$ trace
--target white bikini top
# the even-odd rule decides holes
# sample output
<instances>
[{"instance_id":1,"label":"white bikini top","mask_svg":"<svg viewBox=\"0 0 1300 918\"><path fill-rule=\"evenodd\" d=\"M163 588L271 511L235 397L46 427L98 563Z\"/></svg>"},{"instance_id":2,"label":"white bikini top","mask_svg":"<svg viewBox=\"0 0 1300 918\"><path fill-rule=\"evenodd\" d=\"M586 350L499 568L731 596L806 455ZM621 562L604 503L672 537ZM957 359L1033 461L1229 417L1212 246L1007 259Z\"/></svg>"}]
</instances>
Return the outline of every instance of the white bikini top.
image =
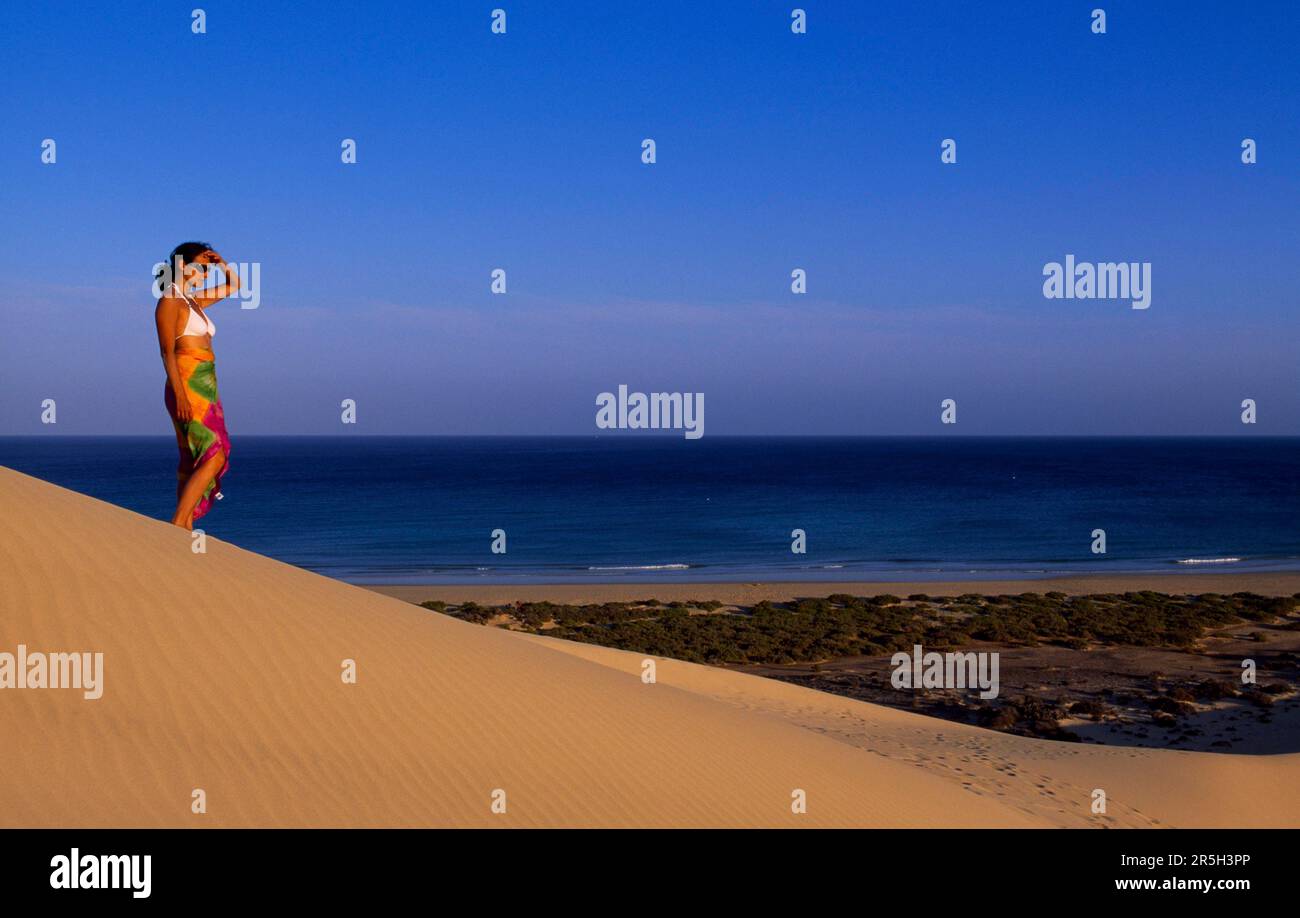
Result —
<instances>
[{"instance_id":1,"label":"white bikini top","mask_svg":"<svg viewBox=\"0 0 1300 918\"><path fill-rule=\"evenodd\" d=\"M182 332L177 338L185 336L201 336L205 334L210 337L215 336L215 325L195 303L193 299L184 293L178 285L172 282L167 289L169 294L174 287L177 295L185 300L190 310L185 327Z\"/></svg>"}]
</instances>

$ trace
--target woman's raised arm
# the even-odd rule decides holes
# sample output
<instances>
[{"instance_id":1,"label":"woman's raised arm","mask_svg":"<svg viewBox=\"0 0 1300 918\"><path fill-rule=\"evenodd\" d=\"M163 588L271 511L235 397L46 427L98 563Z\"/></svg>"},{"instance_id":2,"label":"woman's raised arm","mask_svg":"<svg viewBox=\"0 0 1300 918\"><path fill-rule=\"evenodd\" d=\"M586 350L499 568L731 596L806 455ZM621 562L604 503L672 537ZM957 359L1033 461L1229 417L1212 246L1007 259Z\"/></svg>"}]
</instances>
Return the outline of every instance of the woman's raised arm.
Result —
<instances>
[{"instance_id":1,"label":"woman's raised arm","mask_svg":"<svg viewBox=\"0 0 1300 918\"><path fill-rule=\"evenodd\" d=\"M225 282L219 286L195 291L194 300L200 309L205 309L219 301L228 297L234 296L240 291L240 279L234 267L228 263L216 251L210 250L196 260L202 263L215 265L221 268L225 277Z\"/></svg>"}]
</instances>

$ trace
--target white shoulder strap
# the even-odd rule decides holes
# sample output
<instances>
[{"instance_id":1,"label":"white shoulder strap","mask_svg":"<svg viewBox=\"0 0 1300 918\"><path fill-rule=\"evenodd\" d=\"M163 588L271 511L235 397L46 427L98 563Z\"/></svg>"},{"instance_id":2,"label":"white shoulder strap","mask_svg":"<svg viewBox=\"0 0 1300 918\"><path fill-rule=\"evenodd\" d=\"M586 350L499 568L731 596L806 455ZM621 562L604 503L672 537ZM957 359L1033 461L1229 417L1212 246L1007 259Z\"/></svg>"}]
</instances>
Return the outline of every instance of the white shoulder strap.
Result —
<instances>
[{"instance_id":1,"label":"white shoulder strap","mask_svg":"<svg viewBox=\"0 0 1300 918\"><path fill-rule=\"evenodd\" d=\"M195 304L193 299L185 293L183 289L173 281L169 284L165 293L170 291L174 288L176 296L184 300L191 309L195 309Z\"/></svg>"}]
</instances>

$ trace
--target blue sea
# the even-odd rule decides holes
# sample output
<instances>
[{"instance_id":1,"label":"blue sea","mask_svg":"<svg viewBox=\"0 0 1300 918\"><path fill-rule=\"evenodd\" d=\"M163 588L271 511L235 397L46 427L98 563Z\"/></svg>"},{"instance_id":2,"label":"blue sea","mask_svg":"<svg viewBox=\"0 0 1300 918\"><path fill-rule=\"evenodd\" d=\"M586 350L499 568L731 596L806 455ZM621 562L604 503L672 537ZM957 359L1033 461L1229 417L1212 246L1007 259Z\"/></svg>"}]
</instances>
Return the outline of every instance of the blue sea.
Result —
<instances>
[{"instance_id":1,"label":"blue sea","mask_svg":"<svg viewBox=\"0 0 1300 918\"><path fill-rule=\"evenodd\" d=\"M982 579L1121 571L1300 570L1300 438L703 438L613 436L560 438L276 437L237 437L223 497L200 526L215 537L304 568L358 583L444 583ZM169 519L174 503L174 439L50 437L0 438L1 464L159 519ZM1092 554L1093 529L1106 530L1107 554ZM790 551L795 528L806 531L806 555ZM491 552L492 532L506 532L506 554Z\"/></svg>"}]
</instances>

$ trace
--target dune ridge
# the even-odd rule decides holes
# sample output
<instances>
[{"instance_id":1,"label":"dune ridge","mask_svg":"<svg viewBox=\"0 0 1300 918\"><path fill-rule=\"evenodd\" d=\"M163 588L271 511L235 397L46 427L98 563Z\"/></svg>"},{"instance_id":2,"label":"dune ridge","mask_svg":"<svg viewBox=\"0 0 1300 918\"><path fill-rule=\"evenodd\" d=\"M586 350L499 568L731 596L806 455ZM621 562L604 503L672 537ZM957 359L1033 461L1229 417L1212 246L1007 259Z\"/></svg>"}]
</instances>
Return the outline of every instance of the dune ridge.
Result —
<instances>
[{"instance_id":1,"label":"dune ridge","mask_svg":"<svg viewBox=\"0 0 1300 918\"><path fill-rule=\"evenodd\" d=\"M209 536L206 553L194 554L187 532L0 467L0 651L103 652L103 698L88 701L75 690L0 689L0 826L1008 826L1295 825L1300 756L1248 756L1079 746L1019 738L900 712L753 676L660 659L656 684L641 682L641 656L471 625L261 557ZM1089 812L1094 787L1107 790L1108 814ZM807 813L791 812L793 790L807 792ZM207 813L190 812L195 788L206 793ZM356 685L339 678L346 659L356 661ZM507 812L492 812L492 793L505 790Z\"/></svg>"}]
</instances>

